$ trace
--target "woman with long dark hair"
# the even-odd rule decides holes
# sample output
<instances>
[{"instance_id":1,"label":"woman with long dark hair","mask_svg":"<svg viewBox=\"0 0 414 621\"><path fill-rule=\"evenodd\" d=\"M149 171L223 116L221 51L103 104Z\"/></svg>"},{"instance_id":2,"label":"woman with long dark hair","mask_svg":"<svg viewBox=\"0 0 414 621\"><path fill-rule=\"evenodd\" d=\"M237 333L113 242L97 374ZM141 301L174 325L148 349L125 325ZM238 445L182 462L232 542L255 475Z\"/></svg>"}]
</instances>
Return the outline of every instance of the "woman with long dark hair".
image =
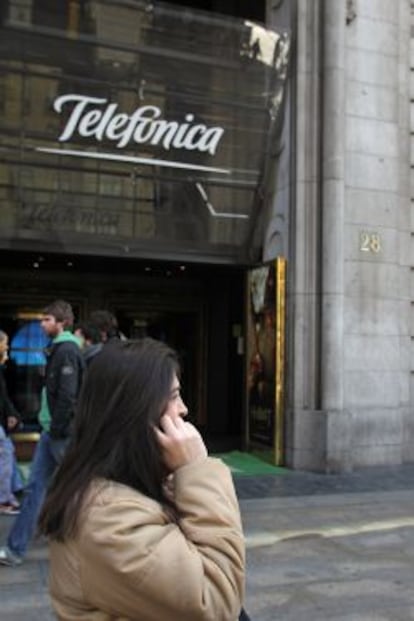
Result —
<instances>
[{"instance_id":1,"label":"woman with long dark hair","mask_svg":"<svg viewBox=\"0 0 414 621\"><path fill-rule=\"evenodd\" d=\"M188 412L180 396L179 367L175 353L163 343L150 339L137 341L115 342L102 350L90 365L83 386L75 418L72 443L52 483L40 519L40 530L50 538L50 591L55 612L60 620L95 621L113 620L168 621L237 621L242 606L244 587L244 542L238 506L230 473L222 462L208 457L204 442L195 427L184 419Z\"/></svg>"}]
</instances>

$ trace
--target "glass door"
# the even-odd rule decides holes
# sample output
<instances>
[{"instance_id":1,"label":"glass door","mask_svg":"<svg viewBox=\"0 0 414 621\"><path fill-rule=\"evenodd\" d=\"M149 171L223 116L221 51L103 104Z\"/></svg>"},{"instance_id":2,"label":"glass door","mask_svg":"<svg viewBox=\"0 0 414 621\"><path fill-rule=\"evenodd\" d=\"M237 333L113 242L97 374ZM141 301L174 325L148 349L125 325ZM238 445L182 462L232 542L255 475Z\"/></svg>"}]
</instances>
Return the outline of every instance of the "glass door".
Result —
<instances>
[{"instance_id":1,"label":"glass door","mask_svg":"<svg viewBox=\"0 0 414 621\"><path fill-rule=\"evenodd\" d=\"M40 395L43 384L43 380L46 361L44 350L48 343L48 338L44 333L40 325L41 313L34 311L20 311L0 306L0 329L7 333L9 337L9 359L5 365L4 372L9 395L22 419L24 431L31 431L38 430L37 416L40 405Z\"/></svg>"}]
</instances>

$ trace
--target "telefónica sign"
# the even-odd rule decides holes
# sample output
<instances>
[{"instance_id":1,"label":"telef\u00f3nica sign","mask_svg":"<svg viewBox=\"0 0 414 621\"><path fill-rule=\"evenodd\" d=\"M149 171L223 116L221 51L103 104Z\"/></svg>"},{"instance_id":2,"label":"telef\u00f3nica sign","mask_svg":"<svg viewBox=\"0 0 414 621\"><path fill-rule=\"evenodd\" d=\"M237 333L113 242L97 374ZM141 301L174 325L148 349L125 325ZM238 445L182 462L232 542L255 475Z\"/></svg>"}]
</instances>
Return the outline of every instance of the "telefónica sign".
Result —
<instances>
[{"instance_id":1,"label":"telef\u00f3nica sign","mask_svg":"<svg viewBox=\"0 0 414 621\"><path fill-rule=\"evenodd\" d=\"M132 142L162 147L167 150L171 148L200 151L215 155L219 143L224 133L224 128L216 126L209 127L201 123L194 123L194 114L185 114L185 122L169 121L161 118L161 111L157 106L147 105L139 107L130 115L124 112L118 112L118 103L108 103L108 99L75 94L66 94L57 98L54 102L54 110L60 114L68 103L73 105L68 119L59 138L59 142L67 142L76 134L85 138L95 138L99 143L104 139L115 142L117 148L121 149L126 147Z\"/></svg>"},{"instance_id":2,"label":"telef\u00f3nica sign","mask_svg":"<svg viewBox=\"0 0 414 621\"><path fill-rule=\"evenodd\" d=\"M161 118L161 111L157 106L149 105L139 107L131 115L118 111L118 103L108 103L108 99L76 94L64 94L54 101L54 110L60 114L66 104L72 104L68 119L58 139L60 143L66 143L77 134L85 138L95 138L98 143L105 139L116 143L117 149L121 149L132 143L160 146L167 151L171 148L203 152L215 155L220 141L224 133L224 128L217 126L209 127L202 123L194 122L195 118L191 113L185 115L184 122L170 121ZM114 152L103 152L64 148L36 147L36 151L61 156L87 158L136 164L163 167L229 175L232 171L227 168L210 166L197 163L131 155Z\"/></svg>"}]
</instances>

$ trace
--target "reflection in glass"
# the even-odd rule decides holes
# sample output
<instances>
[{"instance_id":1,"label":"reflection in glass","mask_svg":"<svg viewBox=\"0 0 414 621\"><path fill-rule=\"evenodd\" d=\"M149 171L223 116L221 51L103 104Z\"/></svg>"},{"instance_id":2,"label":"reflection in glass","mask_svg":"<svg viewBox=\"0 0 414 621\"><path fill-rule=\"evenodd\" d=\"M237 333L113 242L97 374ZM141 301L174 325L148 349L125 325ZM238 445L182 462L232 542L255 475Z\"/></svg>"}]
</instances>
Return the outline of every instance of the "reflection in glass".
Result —
<instances>
[{"instance_id":1,"label":"reflection in glass","mask_svg":"<svg viewBox=\"0 0 414 621\"><path fill-rule=\"evenodd\" d=\"M33 10L19 17L8 2L9 11L4 10L0 38L1 65L0 148L6 163L0 173L0 206L5 222L0 235L11 238L22 230L26 239L42 239L55 246L77 242L79 248L127 248L130 253L177 251L234 259L248 236L253 209L261 210L269 158L279 137L288 64L290 41L286 32L274 32L248 21L147 2L85 1L77 4L78 12L67 11L65 3L33 2Z\"/></svg>"}]
</instances>

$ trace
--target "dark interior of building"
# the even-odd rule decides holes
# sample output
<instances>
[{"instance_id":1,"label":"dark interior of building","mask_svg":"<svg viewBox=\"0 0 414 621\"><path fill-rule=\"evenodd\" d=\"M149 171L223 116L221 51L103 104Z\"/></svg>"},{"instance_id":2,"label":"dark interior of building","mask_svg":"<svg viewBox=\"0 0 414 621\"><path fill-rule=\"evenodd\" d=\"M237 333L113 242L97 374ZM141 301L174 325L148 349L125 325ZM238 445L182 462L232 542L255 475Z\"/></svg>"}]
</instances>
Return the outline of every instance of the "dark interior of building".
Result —
<instances>
[{"instance_id":1,"label":"dark interior of building","mask_svg":"<svg viewBox=\"0 0 414 621\"><path fill-rule=\"evenodd\" d=\"M17 365L15 361L22 344L13 352L13 339L20 329L25 329L41 313L42 307L53 299L62 298L71 302L74 308L76 321L84 320L92 309L103 308L111 310L117 316L120 332L130 339L148 336L167 342L177 350L181 359L183 395L187 402L192 420L205 432L210 443L218 448L238 448L242 442L243 372L243 359L238 346L238 338L242 332L244 272L241 268L136 260L119 260L93 256L88 257L59 254L12 252L0 252L0 286L2 293L0 308L0 327L9 334L11 341L11 359L6 375L11 395L22 414L27 427L35 427L43 365L38 363ZM29 349L33 346L28 341L22 349ZM5 270L6 263L11 267Z\"/></svg>"}]
</instances>

